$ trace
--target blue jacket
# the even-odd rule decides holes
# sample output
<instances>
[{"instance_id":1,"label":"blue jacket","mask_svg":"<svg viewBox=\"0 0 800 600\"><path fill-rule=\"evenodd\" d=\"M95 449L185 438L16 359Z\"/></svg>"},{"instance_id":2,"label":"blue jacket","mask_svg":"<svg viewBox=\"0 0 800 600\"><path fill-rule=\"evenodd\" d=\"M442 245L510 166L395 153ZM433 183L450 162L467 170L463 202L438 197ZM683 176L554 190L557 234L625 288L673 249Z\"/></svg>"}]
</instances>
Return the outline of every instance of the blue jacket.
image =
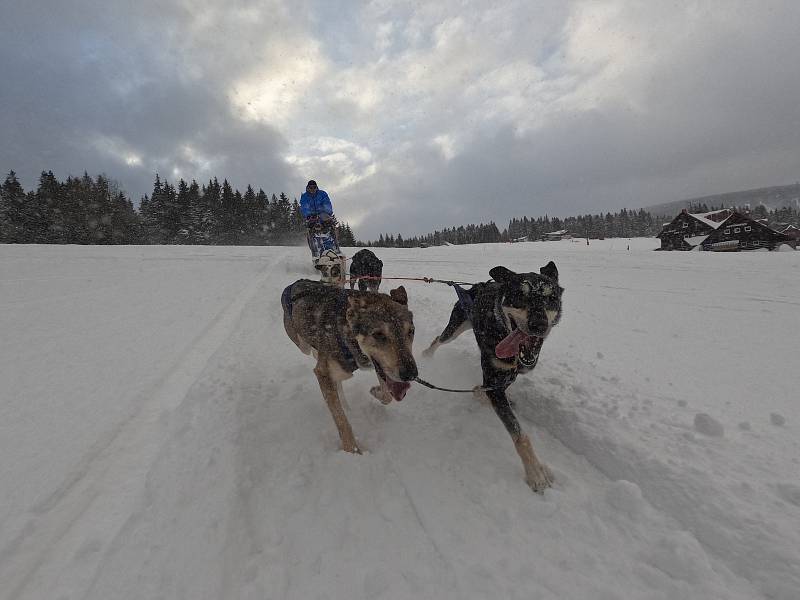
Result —
<instances>
[{"instance_id":1,"label":"blue jacket","mask_svg":"<svg viewBox=\"0 0 800 600\"><path fill-rule=\"evenodd\" d=\"M306 219L310 217L325 213L329 215L333 215L332 205L329 196L324 190L318 189L314 197L307 192L302 193L300 200L300 207L302 215Z\"/></svg>"}]
</instances>

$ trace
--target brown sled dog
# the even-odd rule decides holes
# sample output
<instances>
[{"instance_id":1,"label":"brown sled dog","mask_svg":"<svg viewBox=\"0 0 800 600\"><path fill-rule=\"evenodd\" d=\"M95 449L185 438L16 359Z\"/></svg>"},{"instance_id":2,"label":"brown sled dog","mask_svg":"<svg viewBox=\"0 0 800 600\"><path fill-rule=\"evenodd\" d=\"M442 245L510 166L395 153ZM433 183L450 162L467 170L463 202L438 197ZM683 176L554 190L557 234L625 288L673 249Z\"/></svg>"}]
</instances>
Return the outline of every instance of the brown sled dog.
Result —
<instances>
[{"instance_id":1,"label":"brown sled dog","mask_svg":"<svg viewBox=\"0 0 800 600\"><path fill-rule=\"evenodd\" d=\"M380 384L369 391L385 405L394 400L401 401L418 373L412 350L414 331L412 315L407 306L408 300L406 292L402 286L391 291L389 295L342 289L311 280L298 280L284 290L281 298L286 333L302 352L313 355L318 360L314 370L322 393L338 429L343 447L346 452L361 453L341 403L341 382L350 378L358 368L374 368Z\"/></svg>"}]
</instances>

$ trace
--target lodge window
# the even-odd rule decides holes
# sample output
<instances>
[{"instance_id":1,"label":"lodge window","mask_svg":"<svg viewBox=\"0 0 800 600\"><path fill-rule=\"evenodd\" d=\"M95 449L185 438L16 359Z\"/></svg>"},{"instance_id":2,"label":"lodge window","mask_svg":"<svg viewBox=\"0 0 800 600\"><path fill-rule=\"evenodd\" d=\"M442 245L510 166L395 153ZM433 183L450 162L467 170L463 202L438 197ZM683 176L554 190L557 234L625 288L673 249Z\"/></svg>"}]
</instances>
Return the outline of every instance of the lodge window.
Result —
<instances>
[{"instance_id":1,"label":"lodge window","mask_svg":"<svg viewBox=\"0 0 800 600\"><path fill-rule=\"evenodd\" d=\"M760 246L760 242L759 240L755 240L752 242L754 246Z\"/></svg>"},{"instance_id":2,"label":"lodge window","mask_svg":"<svg viewBox=\"0 0 800 600\"><path fill-rule=\"evenodd\" d=\"M751 231L752 229L752 227L751 226L747 226L743 229L747 232Z\"/></svg>"},{"instance_id":3,"label":"lodge window","mask_svg":"<svg viewBox=\"0 0 800 600\"><path fill-rule=\"evenodd\" d=\"M738 227L736 228L734 228L734 233L738 233L740 232L740 228Z\"/></svg>"},{"instance_id":4,"label":"lodge window","mask_svg":"<svg viewBox=\"0 0 800 600\"><path fill-rule=\"evenodd\" d=\"M688 223L686 222L684 222L682 226L683 228L687 228L688 227Z\"/></svg>"},{"instance_id":5,"label":"lodge window","mask_svg":"<svg viewBox=\"0 0 800 600\"><path fill-rule=\"evenodd\" d=\"M730 228L728 228L724 230L724 234L727 235L731 234L730 233Z\"/></svg>"}]
</instances>

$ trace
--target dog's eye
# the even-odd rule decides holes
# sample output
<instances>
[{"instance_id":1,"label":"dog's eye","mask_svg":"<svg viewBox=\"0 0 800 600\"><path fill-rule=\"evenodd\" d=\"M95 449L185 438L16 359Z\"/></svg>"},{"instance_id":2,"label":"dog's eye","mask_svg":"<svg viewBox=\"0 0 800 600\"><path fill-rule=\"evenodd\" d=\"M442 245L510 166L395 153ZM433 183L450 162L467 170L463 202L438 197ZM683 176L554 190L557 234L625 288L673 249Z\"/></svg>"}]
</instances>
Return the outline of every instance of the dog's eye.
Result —
<instances>
[{"instance_id":1,"label":"dog's eye","mask_svg":"<svg viewBox=\"0 0 800 600\"><path fill-rule=\"evenodd\" d=\"M379 330L374 330L370 335L375 341L380 342L385 342L387 338L384 332Z\"/></svg>"},{"instance_id":2,"label":"dog's eye","mask_svg":"<svg viewBox=\"0 0 800 600\"><path fill-rule=\"evenodd\" d=\"M532 287L531 289L531 284L527 281L523 281L520 286L520 287L522 294L526 296L530 294Z\"/></svg>"},{"instance_id":3,"label":"dog's eye","mask_svg":"<svg viewBox=\"0 0 800 600\"><path fill-rule=\"evenodd\" d=\"M413 337L415 333L415 329L413 328L411 328L408 332L408 337L411 338Z\"/></svg>"}]
</instances>

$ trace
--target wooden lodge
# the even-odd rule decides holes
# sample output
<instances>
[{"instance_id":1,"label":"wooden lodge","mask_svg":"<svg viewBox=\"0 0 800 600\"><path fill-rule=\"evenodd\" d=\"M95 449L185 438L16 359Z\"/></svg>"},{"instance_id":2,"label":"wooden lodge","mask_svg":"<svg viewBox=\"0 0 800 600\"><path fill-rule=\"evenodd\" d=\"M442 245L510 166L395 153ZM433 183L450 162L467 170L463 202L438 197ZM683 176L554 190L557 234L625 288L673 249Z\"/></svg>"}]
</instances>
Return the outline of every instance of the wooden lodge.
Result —
<instances>
[{"instance_id":1,"label":"wooden lodge","mask_svg":"<svg viewBox=\"0 0 800 600\"><path fill-rule=\"evenodd\" d=\"M800 241L800 228L797 227L791 224L783 224L782 227L778 228L778 231L788 237L790 241L787 243L796 249L798 244Z\"/></svg>"},{"instance_id":2,"label":"wooden lodge","mask_svg":"<svg viewBox=\"0 0 800 600\"><path fill-rule=\"evenodd\" d=\"M564 239L569 239L572 237L567 230L559 230L543 234L542 241L558 241Z\"/></svg>"},{"instance_id":3,"label":"wooden lodge","mask_svg":"<svg viewBox=\"0 0 800 600\"><path fill-rule=\"evenodd\" d=\"M732 211L727 209L705 213L690 213L685 208L670 222L665 224L657 236L661 241L660 250L691 250L697 246L719 227L724 220L729 217Z\"/></svg>"},{"instance_id":4,"label":"wooden lodge","mask_svg":"<svg viewBox=\"0 0 800 600\"><path fill-rule=\"evenodd\" d=\"M724 222L706 237L701 244L703 250L718 251L733 251L766 249L773 250L782 244L790 242L790 236L780 233L772 229L765 224L746 215L734 211Z\"/></svg>"}]
</instances>

